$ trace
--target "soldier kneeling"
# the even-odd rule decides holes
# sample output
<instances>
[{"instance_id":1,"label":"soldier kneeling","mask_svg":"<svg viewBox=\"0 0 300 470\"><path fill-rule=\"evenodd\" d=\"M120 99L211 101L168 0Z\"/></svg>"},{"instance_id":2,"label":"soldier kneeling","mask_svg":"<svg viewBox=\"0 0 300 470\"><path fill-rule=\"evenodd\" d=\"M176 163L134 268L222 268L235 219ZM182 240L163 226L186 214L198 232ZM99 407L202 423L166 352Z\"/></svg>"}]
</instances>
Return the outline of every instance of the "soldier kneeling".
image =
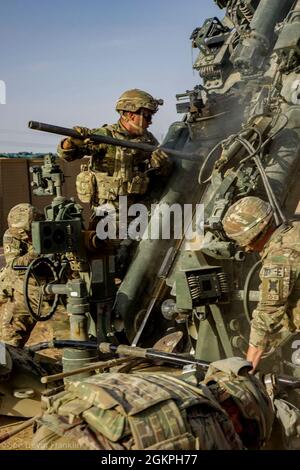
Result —
<instances>
[{"instance_id":1,"label":"soldier kneeling","mask_svg":"<svg viewBox=\"0 0 300 470\"><path fill-rule=\"evenodd\" d=\"M26 202L15 206L11 209L8 215L8 228L5 233L3 239L3 246L6 265L0 273L0 340L7 344L18 347L23 347L27 341L34 326L35 322L24 306L23 289L24 274L26 270L15 270L16 266L21 267L26 267L37 256L32 246L31 233L31 223L35 220L39 220L43 217L36 208Z\"/></svg>"}]
</instances>

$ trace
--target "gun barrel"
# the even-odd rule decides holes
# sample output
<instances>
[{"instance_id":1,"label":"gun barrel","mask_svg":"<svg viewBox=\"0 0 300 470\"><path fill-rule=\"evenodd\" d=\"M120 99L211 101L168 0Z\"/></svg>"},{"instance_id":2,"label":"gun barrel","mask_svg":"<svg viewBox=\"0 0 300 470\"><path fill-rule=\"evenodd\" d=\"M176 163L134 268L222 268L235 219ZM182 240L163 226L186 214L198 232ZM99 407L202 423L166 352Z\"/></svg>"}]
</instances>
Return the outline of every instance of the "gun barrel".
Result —
<instances>
[{"instance_id":1,"label":"gun barrel","mask_svg":"<svg viewBox=\"0 0 300 470\"><path fill-rule=\"evenodd\" d=\"M197 161L199 159L199 155L192 153L188 153L175 150L164 147L158 147L148 144L140 142L132 142L132 141L116 139L112 137L102 135L92 134L87 137L94 142L99 143L103 143L109 145L118 146L131 149L136 149L147 152L151 153L158 148L159 148L167 153L172 156L181 159L193 161ZM58 126L40 122L34 121L29 121L28 126L30 129L37 130L60 135L64 136L71 137L78 139L85 139L80 134L73 129Z\"/></svg>"}]
</instances>

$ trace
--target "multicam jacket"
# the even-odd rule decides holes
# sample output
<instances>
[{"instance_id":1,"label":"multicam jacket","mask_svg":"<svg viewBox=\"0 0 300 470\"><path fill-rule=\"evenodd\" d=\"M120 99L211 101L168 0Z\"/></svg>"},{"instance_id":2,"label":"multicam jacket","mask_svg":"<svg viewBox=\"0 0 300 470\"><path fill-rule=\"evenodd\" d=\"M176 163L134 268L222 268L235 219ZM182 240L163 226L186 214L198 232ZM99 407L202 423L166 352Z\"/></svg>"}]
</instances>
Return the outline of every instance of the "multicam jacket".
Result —
<instances>
[{"instance_id":1,"label":"multicam jacket","mask_svg":"<svg viewBox=\"0 0 300 470\"><path fill-rule=\"evenodd\" d=\"M78 175L76 185L79 199L83 202L87 202L93 205L101 204L107 201L114 201L120 196L139 194L145 194L148 188L149 179L145 173L149 168L150 153L132 149L128 149L102 144L98 144L90 142L77 147L73 149L64 150L61 143L58 148L58 155L67 161L71 161L87 156L91 156L89 165L82 167L82 172ZM108 125L92 130L93 133L112 137L122 140L129 140L133 142L141 142L157 146L158 142L152 134L147 131L141 136L134 137L123 127L119 120L118 124Z\"/></svg>"},{"instance_id":2,"label":"multicam jacket","mask_svg":"<svg viewBox=\"0 0 300 470\"><path fill-rule=\"evenodd\" d=\"M36 256L35 252L34 252L31 240L28 234L25 230L13 228L8 228L4 234L3 239L3 245L4 253L6 264L12 267L16 265L21 266L27 266Z\"/></svg>"},{"instance_id":3,"label":"multicam jacket","mask_svg":"<svg viewBox=\"0 0 300 470\"><path fill-rule=\"evenodd\" d=\"M250 337L250 344L259 348L264 349L268 346L276 346L277 342L280 342L292 332L300 329L300 221L294 221L288 226L282 225L275 231L265 248L262 254L262 268L260 274L261 283L260 288L260 300L258 305L253 314Z\"/></svg>"},{"instance_id":4,"label":"multicam jacket","mask_svg":"<svg viewBox=\"0 0 300 470\"><path fill-rule=\"evenodd\" d=\"M22 229L12 228L8 228L4 234L3 239L3 247L6 264L0 274L0 296L5 298L12 296L13 290L18 290L21 294L23 291L23 283L24 271L17 271L13 269L16 266L26 266L36 257L36 253L34 252L32 244L27 232Z\"/></svg>"}]
</instances>

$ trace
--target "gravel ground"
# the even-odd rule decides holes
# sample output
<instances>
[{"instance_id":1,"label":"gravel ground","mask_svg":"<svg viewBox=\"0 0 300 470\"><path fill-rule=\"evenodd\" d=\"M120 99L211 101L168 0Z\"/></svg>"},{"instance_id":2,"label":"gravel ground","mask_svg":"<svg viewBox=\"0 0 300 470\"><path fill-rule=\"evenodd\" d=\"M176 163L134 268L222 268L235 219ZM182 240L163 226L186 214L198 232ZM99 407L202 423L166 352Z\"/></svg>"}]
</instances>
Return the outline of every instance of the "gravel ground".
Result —
<instances>
[{"instance_id":1,"label":"gravel ground","mask_svg":"<svg viewBox=\"0 0 300 470\"><path fill-rule=\"evenodd\" d=\"M31 443L33 432L31 427L22 431L15 436L0 444L0 450L31 450ZM53 329L55 329L54 321L38 323L35 327L27 344L28 345L52 339L53 335ZM17 426L19 425L24 421L13 417L0 416L0 436L6 432L12 431ZM58 359L61 357L61 352L54 349L51 349L40 352L46 356ZM65 325L65 318L58 314L55 322L63 322ZM60 333L63 331L61 327Z\"/></svg>"},{"instance_id":2,"label":"gravel ground","mask_svg":"<svg viewBox=\"0 0 300 470\"><path fill-rule=\"evenodd\" d=\"M31 450L31 443L33 434L32 430L32 426L22 431L15 436L10 438L6 441L0 444L0 450ZM5 432L9 432L15 429L19 425L24 421L20 420L16 420L16 418L12 418L0 416L0 435L4 434Z\"/></svg>"}]
</instances>

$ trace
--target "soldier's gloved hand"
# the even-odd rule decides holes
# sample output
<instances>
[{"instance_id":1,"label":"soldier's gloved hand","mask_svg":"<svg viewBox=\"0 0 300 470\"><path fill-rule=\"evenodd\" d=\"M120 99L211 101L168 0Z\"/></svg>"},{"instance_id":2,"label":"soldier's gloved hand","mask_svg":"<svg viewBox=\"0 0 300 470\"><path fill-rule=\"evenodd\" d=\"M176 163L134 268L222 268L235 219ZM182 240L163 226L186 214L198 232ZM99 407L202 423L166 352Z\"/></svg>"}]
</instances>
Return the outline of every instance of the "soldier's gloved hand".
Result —
<instances>
[{"instance_id":1,"label":"soldier's gloved hand","mask_svg":"<svg viewBox=\"0 0 300 470\"><path fill-rule=\"evenodd\" d=\"M74 126L73 129L80 134L83 138L84 139L78 139L74 137L70 137L66 139L62 142L62 146L64 150L73 149L84 145L89 141L88 137L92 132L91 130L85 127L78 126Z\"/></svg>"},{"instance_id":2,"label":"soldier's gloved hand","mask_svg":"<svg viewBox=\"0 0 300 470\"><path fill-rule=\"evenodd\" d=\"M172 164L169 157L167 153L160 149L158 149L153 152L151 156L150 163L151 167L157 169L157 173L162 175L166 175L169 173Z\"/></svg>"},{"instance_id":3,"label":"soldier's gloved hand","mask_svg":"<svg viewBox=\"0 0 300 470\"><path fill-rule=\"evenodd\" d=\"M92 133L91 129L90 129L86 127L78 126L74 126L73 129L85 139L89 138L89 137Z\"/></svg>"}]
</instances>

